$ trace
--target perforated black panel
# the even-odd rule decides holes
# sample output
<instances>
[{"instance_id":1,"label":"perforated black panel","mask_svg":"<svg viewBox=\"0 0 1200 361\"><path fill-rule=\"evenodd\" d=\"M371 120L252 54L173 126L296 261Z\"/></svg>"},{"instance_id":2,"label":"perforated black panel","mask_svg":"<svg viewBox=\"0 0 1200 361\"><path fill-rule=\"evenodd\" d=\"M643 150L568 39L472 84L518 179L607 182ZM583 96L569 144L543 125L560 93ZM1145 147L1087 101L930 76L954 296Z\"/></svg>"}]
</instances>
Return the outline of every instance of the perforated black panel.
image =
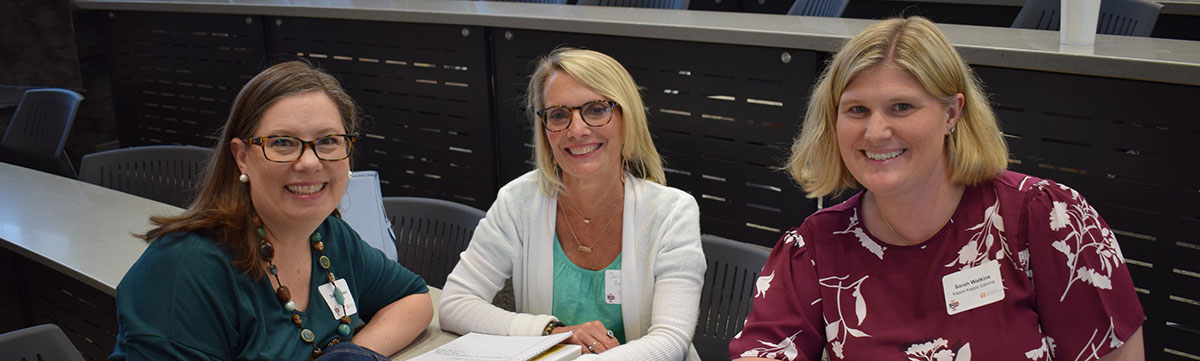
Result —
<instances>
[{"instance_id":1,"label":"perforated black panel","mask_svg":"<svg viewBox=\"0 0 1200 361\"><path fill-rule=\"evenodd\" d=\"M254 16L133 12L113 12L106 24L111 35L113 89L121 146L169 144L212 146L215 141L215 133L224 123L232 101L243 84L259 71L264 45L261 17Z\"/></svg>"},{"instance_id":2,"label":"perforated black panel","mask_svg":"<svg viewBox=\"0 0 1200 361\"><path fill-rule=\"evenodd\" d=\"M114 348L118 328L115 311L116 307L114 297L69 276L28 259L21 259L21 267L24 272L26 289L20 290L26 294L29 326L50 323L58 325L84 357L90 361L104 361Z\"/></svg>"},{"instance_id":3,"label":"perforated black panel","mask_svg":"<svg viewBox=\"0 0 1200 361\"><path fill-rule=\"evenodd\" d=\"M1200 87L1186 86L987 67L974 67L992 94L1014 160L1013 170L1058 181L1081 192L1115 231L1148 317L1145 327L1148 359L1172 359L1179 356L1163 349L1200 356L1200 296L1200 238L1195 231L1200 225L1200 155L1194 148L1200 129L1193 111L1180 105L1181 99L1200 99Z\"/></svg>"},{"instance_id":4,"label":"perforated black panel","mask_svg":"<svg viewBox=\"0 0 1200 361\"><path fill-rule=\"evenodd\" d=\"M494 199L496 187L487 63L486 40L482 28L473 27L301 18L269 17L268 24L273 57L290 58L305 57L335 75L359 105L366 117L356 152L355 168L377 170L380 175L384 196L419 196L450 200L486 209Z\"/></svg>"},{"instance_id":5,"label":"perforated black panel","mask_svg":"<svg viewBox=\"0 0 1200 361\"><path fill-rule=\"evenodd\" d=\"M798 130L807 90L813 81L818 53L810 51L516 30L497 29L492 32L495 63L501 179L505 182L531 169L532 131L521 104L534 60L560 45L591 48L609 54L625 65L641 88L649 112L650 126L658 149L666 162L668 185L690 192L701 205L702 232L771 247L785 229L799 225L806 216L816 210L815 202L806 199L785 173L775 169L785 160L792 139Z\"/></svg>"}]
</instances>

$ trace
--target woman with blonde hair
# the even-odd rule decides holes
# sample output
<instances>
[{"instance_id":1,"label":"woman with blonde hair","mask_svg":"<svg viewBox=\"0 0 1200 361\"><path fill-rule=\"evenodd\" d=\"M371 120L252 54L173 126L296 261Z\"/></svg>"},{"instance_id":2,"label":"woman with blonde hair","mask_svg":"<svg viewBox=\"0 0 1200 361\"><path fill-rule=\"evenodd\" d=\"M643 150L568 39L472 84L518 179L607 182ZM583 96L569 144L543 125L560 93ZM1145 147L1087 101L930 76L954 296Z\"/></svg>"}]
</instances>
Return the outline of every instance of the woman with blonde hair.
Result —
<instances>
[{"instance_id":1,"label":"woman with blonde hair","mask_svg":"<svg viewBox=\"0 0 1200 361\"><path fill-rule=\"evenodd\" d=\"M336 79L306 63L295 61L276 64L252 78L237 95L204 174L205 181L196 199L182 215L150 218L158 226L143 237L151 243L116 288L118 331L115 350L108 360L329 360L381 360L409 344L432 321L432 303L423 280L367 244L337 214L336 208L348 183L357 119L356 107Z\"/></svg>"},{"instance_id":2,"label":"woman with blonde hair","mask_svg":"<svg viewBox=\"0 0 1200 361\"><path fill-rule=\"evenodd\" d=\"M793 147L788 169L810 197L821 197L854 188L862 189L841 204L820 210L783 235L772 252L756 284L755 303L743 330L730 344L731 357L740 359L817 360L824 348L830 360L1032 360L1143 360L1141 325L1145 319L1113 232L1081 195L1062 184L1005 170L1008 152L995 117L976 77L937 27L925 18L888 19L871 25L849 40L828 65L812 93L801 133Z\"/></svg>"},{"instance_id":3,"label":"woman with blonde hair","mask_svg":"<svg viewBox=\"0 0 1200 361\"><path fill-rule=\"evenodd\" d=\"M702 279L706 265L700 243L698 208L693 196L665 185L662 163L649 134L645 110L635 82L623 66L609 56L595 51L561 48L542 59L531 78L527 95L528 108L534 125L535 162L538 167L504 186L474 233L472 241L448 279L441 297L440 325L456 333L475 332L503 335L546 335L573 331L567 342L582 345L585 359L630 360L699 360L691 343L697 318ZM509 278L513 283L517 312L508 312L489 303Z\"/></svg>"}]
</instances>

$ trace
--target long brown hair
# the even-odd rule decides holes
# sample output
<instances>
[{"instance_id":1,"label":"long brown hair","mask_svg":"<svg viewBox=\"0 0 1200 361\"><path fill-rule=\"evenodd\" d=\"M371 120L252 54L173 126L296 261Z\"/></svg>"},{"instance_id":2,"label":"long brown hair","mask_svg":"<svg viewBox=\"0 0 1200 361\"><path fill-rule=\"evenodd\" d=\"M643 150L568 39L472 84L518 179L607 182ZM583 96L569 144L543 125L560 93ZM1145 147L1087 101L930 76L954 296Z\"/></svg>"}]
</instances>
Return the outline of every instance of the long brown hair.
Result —
<instances>
[{"instance_id":1,"label":"long brown hair","mask_svg":"<svg viewBox=\"0 0 1200 361\"><path fill-rule=\"evenodd\" d=\"M186 211L178 216L154 216L149 219L157 228L138 236L149 242L168 234L180 232L194 232L210 237L230 254L232 265L256 280L262 278L266 273L258 266L263 260L257 251L257 226L254 221L256 212L250 198L249 188L237 180L240 173L231 150L231 140L235 138L244 139L251 137L261 121L261 117L268 108L280 99L304 93L319 91L330 97L337 106L347 133L355 133L358 119L356 105L335 78L306 62L290 61L272 66L252 78L241 90L235 99L226 124L221 128L219 138L212 156L207 163L199 192Z\"/></svg>"}]
</instances>

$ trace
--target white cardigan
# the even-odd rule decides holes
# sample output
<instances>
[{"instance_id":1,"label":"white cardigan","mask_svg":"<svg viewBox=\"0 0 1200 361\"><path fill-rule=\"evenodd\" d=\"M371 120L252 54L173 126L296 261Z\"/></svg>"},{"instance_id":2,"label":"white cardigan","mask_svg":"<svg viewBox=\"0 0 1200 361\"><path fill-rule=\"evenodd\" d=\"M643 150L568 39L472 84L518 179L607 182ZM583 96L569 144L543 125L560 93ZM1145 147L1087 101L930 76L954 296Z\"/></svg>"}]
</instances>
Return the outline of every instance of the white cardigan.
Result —
<instances>
[{"instance_id":1,"label":"white cardigan","mask_svg":"<svg viewBox=\"0 0 1200 361\"><path fill-rule=\"evenodd\" d=\"M648 181L627 176L625 184L621 274L622 314L628 343L598 355L586 354L580 359L615 360L700 360L691 342L698 318L699 302L706 263L700 241L698 206L694 198L685 192ZM469 246L448 278L442 293L439 309L439 322L443 329L457 333L475 332L500 335L540 335L546 325L557 318L551 315L553 288L553 246L557 198L548 196L539 188L536 170L527 173L505 185L485 217L478 225ZM490 301L510 277L513 281L516 309L520 313L512 313L492 305Z\"/></svg>"}]
</instances>

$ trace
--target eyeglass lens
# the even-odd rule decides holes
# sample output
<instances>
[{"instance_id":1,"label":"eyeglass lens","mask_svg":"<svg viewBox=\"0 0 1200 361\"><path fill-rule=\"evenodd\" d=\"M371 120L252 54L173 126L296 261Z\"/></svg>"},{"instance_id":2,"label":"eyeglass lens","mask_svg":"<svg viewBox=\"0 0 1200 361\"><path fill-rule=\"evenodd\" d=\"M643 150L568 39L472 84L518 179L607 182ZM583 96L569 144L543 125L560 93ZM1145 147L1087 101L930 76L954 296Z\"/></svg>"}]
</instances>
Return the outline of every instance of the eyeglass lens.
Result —
<instances>
[{"instance_id":1,"label":"eyeglass lens","mask_svg":"<svg viewBox=\"0 0 1200 361\"><path fill-rule=\"evenodd\" d=\"M264 154L268 160L277 161L292 161L300 158L306 144L313 148L319 159L326 160L340 160L348 157L350 141L346 135L330 135L318 138L310 142L306 142L292 136L269 136L262 140Z\"/></svg>"},{"instance_id":2,"label":"eyeglass lens","mask_svg":"<svg viewBox=\"0 0 1200 361\"><path fill-rule=\"evenodd\" d=\"M568 127L573 117L573 111L578 108L585 123L591 126L601 126L606 124L611 114L612 108L611 103L603 101L596 102L590 102L578 107L557 106L546 109L543 116L545 120L547 128L551 130L560 130Z\"/></svg>"}]
</instances>

